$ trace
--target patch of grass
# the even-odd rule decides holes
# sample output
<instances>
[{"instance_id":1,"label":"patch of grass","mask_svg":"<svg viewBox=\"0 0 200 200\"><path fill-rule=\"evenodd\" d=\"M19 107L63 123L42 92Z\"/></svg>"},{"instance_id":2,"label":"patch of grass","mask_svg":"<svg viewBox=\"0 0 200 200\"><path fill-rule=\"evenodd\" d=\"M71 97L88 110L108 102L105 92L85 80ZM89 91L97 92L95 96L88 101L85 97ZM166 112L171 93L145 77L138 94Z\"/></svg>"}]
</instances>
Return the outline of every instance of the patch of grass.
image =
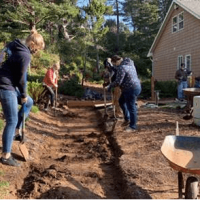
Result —
<instances>
[{"instance_id":1,"label":"patch of grass","mask_svg":"<svg viewBox=\"0 0 200 200\"><path fill-rule=\"evenodd\" d=\"M9 182L5 181L0 181L0 199L6 199L4 198L8 195L9 191ZM0 176L3 176L4 174L4 173L1 169L0 171Z\"/></svg>"},{"instance_id":2,"label":"patch of grass","mask_svg":"<svg viewBox=\"0 0 200 200\"><path fill-rule=\"evenodd\" d=\"M32 106L31 111L31 112L35 113L39 112L39 108L36 106Z\"/></svg>"},{"instance_id":3,"label":"patch of grass","mask_svg":"<svg viewBox=\"0 0 200 200\"><path fill-rule=\"evenodd\" d=\"M3 176L5 174L1 169L0 172L0 176Z\"/></svg>"},{"instance_id":4,"label":"patch of grass","mask_svg":"<svg viewBox=\"0 0 200 200\"><path fill-rule=\"evenodd\" d=\"M6 199L4 198L8 195L9 191L9 183L6 181L0 181L0 199Z\"/></svg>"},{"instance_id":5,"label":"patch of grass","mask_svg":"<svg viewBox=\"0 0 200 200\"><path fill-rule=\"evenodd\" d=\"M0 121L0 132L4 127L4 122L1 118Z\"/></svg>"}]
</instances>

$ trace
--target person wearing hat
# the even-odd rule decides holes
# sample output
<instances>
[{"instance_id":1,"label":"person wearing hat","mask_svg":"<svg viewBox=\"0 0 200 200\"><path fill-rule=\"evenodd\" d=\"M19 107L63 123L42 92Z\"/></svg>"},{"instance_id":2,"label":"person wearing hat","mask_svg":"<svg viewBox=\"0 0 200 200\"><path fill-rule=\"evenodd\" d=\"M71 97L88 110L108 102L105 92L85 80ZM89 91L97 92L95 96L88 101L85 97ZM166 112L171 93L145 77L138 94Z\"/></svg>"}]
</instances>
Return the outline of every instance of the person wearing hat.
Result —
<instances>
[{"instance_id":1,"label":"person wearing hat","mask_svg":"<svg viewBox=\"0 0 200 200\"><path fill-rule=\"evenodd\" d=\"M137 111L136 100L138 96L141 92L141 84L139 79L137 73L134 63L130 58L123 58L117 55L114 55L111 59L112 64L118 67L117 69L117 73L115 81L110 84L107 88L109 90L114 87L115 87L119 86L121 90L121 94L119 100L119 104L123 112L124 116L124 122L121 124L124 126L129 126L125 128L126 133L127 132L135 132L137 128Z\"/></svg>"}]
</instances>

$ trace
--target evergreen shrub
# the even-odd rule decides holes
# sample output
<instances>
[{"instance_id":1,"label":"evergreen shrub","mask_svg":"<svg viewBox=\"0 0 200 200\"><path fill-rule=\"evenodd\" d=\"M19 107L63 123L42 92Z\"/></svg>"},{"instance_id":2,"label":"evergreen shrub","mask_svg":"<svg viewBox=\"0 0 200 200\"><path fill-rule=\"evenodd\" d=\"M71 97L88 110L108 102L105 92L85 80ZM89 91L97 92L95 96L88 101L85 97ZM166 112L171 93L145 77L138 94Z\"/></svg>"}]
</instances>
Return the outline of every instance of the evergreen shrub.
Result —
<instances>
[{"instance_id":1,"label":"evergreen shrub","mask_svg":"<svg viewBox=\"0 0 200 200\"><path fill-rule=\"evenodd\" d=\"M48 68L52 66L54 62L58 61L60 60L58 55L56 54L51 54L45 51L41 51L37 52L37 53L33 55L31 62L31 66L35 66L39 70L43 68Z\"/></svg>"},{"instance_id":2,"label":"evergreen shrub","mask_svg":"<svg viewBox=\"0 0 200 200\"><path fill-rule=\"evenodd\" d=\"M44 79L44 75L29 75L28 73L28 78L27 78L29 82L38 82L42 83L43 79Z\"/></svg>"},{"instance_id":3,"label":"evergreen shrub","mask_svg":"<svg viewBox=\"0 0 200 200\"><path fill-rule=\"evenodd\" d=\"M82 97L84 93L84 89L83 88L79 83L77 78L73 78L67 81L62 81L64 82L59 81L58 85L59 85L58 89L58 93L71 96L75 96L79 98L81 98Z\"/></svg>"},{"instance_id":4,"label":"evergreen shrub","mask_svg":"<svg viewBox=\"0 0 200 200\"><path fill-rule=\"evenodd\" d=\"M156 81L155 84L155 90L159 90L159 97L162 98L173 98L177 96L177 82L174 80L170 80L172 81ZM141 82L142 87L142 91L139 97L143 99L147 99L151 97L151 81L152 80L148 79Z\"/></svg>"},{"instance_id":5,"label":"evergreen shrub","mask_svg":"<svg viewBox=\"0 0 200 200\"><path fill-rule=\"evenodd\" d=\"M141 82L141 84L142 90L140 96L139 94L139 98L145 99L149 99L151 96L151 81L152 80L148 79Z\"/></svg>"},{"instance_id":6,"label":"evergreen shrub","mask_svg":"<svg viewBox=\"0 0 200 200\"><path fill-rule=\"evenodd\" d=\"M170 98L174 97L173 98L177 96L177 82L174 80L170 80L172 81L157 81L155 84L155 90L160 90L159 94L160 98Z\"/></svg>"},{"instance_id":7,"label":"evergreen shrub","mask_svg":"<svg viewBox=\"0 0 200 200\"><path fill-rule=\"evenodd\" d=\"M37 106L32 106L31 111L31 112L36 113L40 110L39 109Z\"/></svg>"},{"instance_id":8,"label":"evergreen shrub","mask_svg":"<svg viewBox=\"0 0 200 200\"><path fill-rule=\"evenodd\" d=\"M37 82L39 81L34 82L35 81L31 82L28 82L28 88L27 86L29 96L33 99L35 103L39 101L38 100L40 99L41 94L44 89L42 83Z\"/></svg>"}]
</instances>

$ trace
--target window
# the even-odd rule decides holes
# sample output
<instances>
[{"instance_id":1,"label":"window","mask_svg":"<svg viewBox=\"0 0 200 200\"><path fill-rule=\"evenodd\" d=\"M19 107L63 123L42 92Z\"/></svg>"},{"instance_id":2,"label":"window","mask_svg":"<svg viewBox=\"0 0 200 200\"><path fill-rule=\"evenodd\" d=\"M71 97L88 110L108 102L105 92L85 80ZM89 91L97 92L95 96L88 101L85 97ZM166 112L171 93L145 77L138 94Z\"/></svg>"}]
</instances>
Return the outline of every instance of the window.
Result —
<instances>
[{"instance_id":1,"label":"window","mask_svg":"<svg viewBox=\"0 0 200 200\"><path fill-rule=\"evenodd\" d=\"M180 69L181 64L183 61L183 57L184 56L180 55L178 57L177 65L177 69Z\"/></svg>"},{"instance_id":2,"label":"window","mask_svg":"<svg viewBox=\"0 0 200 200\"><path fill-rule=\"evenodd\" d=\"M173 32L176 32L177 30L177 16L173 18Z\"/></svg>"},{"instance_id":3,"label":"window","mask_svg":"<svg viewBox=\"0 0 200 200\"><path fill-rule=\"evenodd\" d=\"M179 14L178 17L179 18L178 23L179 27L178 25L179 30L183 29L183 12Z\"/></svg>"},{"instance_id":4,"label":"window","mask_svg":"<svg viewBox=\"0 0 200 200\"><path fill-rule=\"evenodd\" d=\"M172 30L173 33L183 29L184 25L184 21L183 12L174 17L173 18L172 27L173 25Z\"/></svg>"},{"instance_id":5,"label":"window","mask_svg":"<svg viewBox=\"0 0 200 200\"><path fill-rule=\"evenodd\" d=\"M191 70L191 55L186 55L185 58L185 67L189 70Z\"/></svg>"}]
</instances>

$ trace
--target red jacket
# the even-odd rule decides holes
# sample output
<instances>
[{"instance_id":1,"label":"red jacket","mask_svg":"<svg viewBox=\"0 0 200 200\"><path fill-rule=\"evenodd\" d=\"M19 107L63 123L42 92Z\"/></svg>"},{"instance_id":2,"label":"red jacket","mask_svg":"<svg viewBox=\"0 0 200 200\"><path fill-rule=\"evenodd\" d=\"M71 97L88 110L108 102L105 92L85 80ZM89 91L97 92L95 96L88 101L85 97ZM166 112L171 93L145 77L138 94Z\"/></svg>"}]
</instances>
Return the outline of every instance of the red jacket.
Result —
<instances>
[{"instance_id":1,"label":"red jacket","mask_svg":"<svg viewBox=\"0 0 200 200\"><path fill-rule=\"evenodd\" d=\"M57 84L57 76L53 81L54 73L54 69L53 68L49 68L51 69L47 69L49 70L47 71L45 76L43 80L44 83L49 86L55 86L53 85Z\"/></svg>"}]
</instances>

